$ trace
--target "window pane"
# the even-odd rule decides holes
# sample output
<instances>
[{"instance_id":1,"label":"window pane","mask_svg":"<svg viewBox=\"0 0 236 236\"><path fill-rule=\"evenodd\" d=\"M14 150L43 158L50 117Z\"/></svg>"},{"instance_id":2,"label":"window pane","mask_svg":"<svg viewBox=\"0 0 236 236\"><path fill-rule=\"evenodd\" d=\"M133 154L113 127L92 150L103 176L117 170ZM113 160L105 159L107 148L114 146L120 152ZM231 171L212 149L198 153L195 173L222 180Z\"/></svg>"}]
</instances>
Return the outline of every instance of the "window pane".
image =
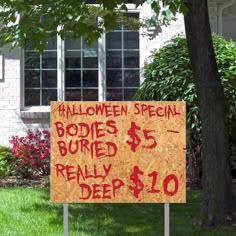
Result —
<instances>
[{"instance_id":1,"label":"window pane","mask_svg":"<svg viewBox=\"0 0 236 236\"><path fill-rule=\"evenodd\" d=\"M45 68L50 68L57 69L57 53L55 52L44 52L42 55L42 67Z\"/></svg>"},{"instance_id":2,"label":"window pane","mask_svg":"<svg viewBox=\"0 0 236 236\"><path fill-rule=\"evenodd\" d=\"M97 51L98 47L98 40L96 40L90 45L86 44L84 36L82 39L83 43L83 49L96 49Z\"/></svg>"},{"instance_id":3,"label":"window pane","mask_svg":"<svg viewBox=\"0 0 236 236\"><path fill-rule=\"evenodd\" d=\"M75 50L81 49L81 38L77 39L70 38L66 38L65 41L65 47L66 51L68 49L72 50L73 48L74 50L77 49Z\"/></svg>"},{"instance_id":4,"label":"window pane","mask_svg":"<svg viewBox=\"0 0 236 236\"><path fill-rule=\"evenodd\" d=\"M66 87L80 87L81 85L81 71L79 70L73 70L71 71L66 71Z\"/></svg>"},{"instance_id":5,"label":"window pane","mask_svg":"<svg viewBox=\"0 0 236 236\"><path fill-rule=\"evenodd\" d=\"M127 68L139 68L139 52L137 51L125 51L124 54L124 67Z\"/></svg>"},{"instance_id":6,"label":"window pane","mask_svg":"<svg viewBox=\"0 0 236 236\"><path fill-rule=\"evenodd\" d=\"M107 100L112 101L131 100L131 99L136 88L140 86L139 63L139 28L135 29L124 25L123 26L118 24L114 32L106 34L106 51L107 55L106 60L106 72ZM134 18L139 20L139 13L127 13L126 16ZM128 3L134 3L132 1Z\"/></svg>"},{"instance_id":7,"label":"window pane","mask_svg":"<svg viewBox=\"0 0 236 236\"><path fill-rule=\"evenodd\" d=\"M110 101L122 101L122 89L107 89L107 94L106 92L107 99L105 100Z\"/></svg>"},{"instance_id":8,"label":"window pane","mask_svg":"<svg viewBox=\"0 0 236 236\"><path fill-rule=\"evenodd\" d=\"M29 40L25 40L25 42L24 49L27 50L35 50L35 49L37 46L37 44L33 45L31 45L32 41L31 44Z\"/></svg>"},{"instance_id":9,"label":"window pane","mask_svg":"<svg viewBox=\"0 0 236 236\"><path fill-rule=\"evenodd\" d=\"M25 74L24 78L25 90L25 106L31 106L50 105L50 100L57 100L57 51L56 53L57 47L57 36L49 40L45 45L45 51L41 54L34 52L25 51L24 55L25 57ZM47 88L54 88L52 89L45 89ZM26 89L31 88L33 89Z\"/></svg>"},{"instance_id":10,"label":"window pane","mask_svg":"<svg viewBox=\"0 0 236 236\"><path fill-rule=\"evenodd\" d=\"M77 90L71 89L66 89L66 93L65 95L66 101L81 101L81 92L80 88L79 90L75 89Z\"/></svg>"},{"instance_id":11,"label":"window pane","mask_svg":"<svg viewBox=\"0 0 236 236\"><path fill-rule=\"evenodd\" d=\"M57 38L55 35L55 37L47 41L45 47L46 50L56 50L57 48Z\"/></svg>"},{"instance_id":12,"label":"window pane","mask_svg":"<svg viewBox=\"0 0 236 236\"><path fill-rule=\"evenodd\" d=\"M96 0L87 0L87 3L90 4L95 4L96 2Z\"/></svg>"},{"instance_id":13,"label":"window pane","mask_svg":"<svg viewBox=\"0 0 236 236\"><path fill-rule=\"evenodd\" d=\"M94 4L98 1L94 0L87 0L87 3L90 4ZM131 3L129 4L134 3L135 3L135 0L127 0L123 2L127 3Z\"/></svg>"},{"instance_id":14,"label":"window pane","mask_svg":"<svg viewBox=\"0 0 236 236\"><path fill-rule=\"evenodd\" d=\"M57 71L42 71L42 86L45 87L57 87Z\"/></svg>"},{"instance_id":15,"label":"window pane","mask_svg":"<svg viewBox=\"0 0 236 236\"><path fill-rule=\"evenodd\" d=\"M139 32L124 32L124 48L127 49L139 49Z\"/></svg>"},{"instance_id":16,"label":"window pane","mask_svg":"<svg viewBox=\"0 0 236 236\"><path fill-rule=\"evenodd\" d=\"M50 105L50 102L53 101L57 101L57 90L55 89L43 89L42 92L42 105Z\"/></svg>"},{"instance_id":17,"label":"window pane","mask_svg":"<svg viewBox=\"0 0 236 236\"><path fill-rule=\"evenodd\" d=\"M120 70L107 70L107 77L106 81L107 83L107 87L122 87L122 71Z\"/></svg>"},{"instance_id":18,"label":"window pane","mask_svg":"<svg viewBox=\"0 0 236 236\"><path fill-rule=\"evenodd\" d=\"M132 18L139 19L139 13L135 12L137 13L134 12L132 13L126 13L126 16ZM132 2L134 2L133 0Z\"/></svg>"},{"instance_id":19,"label":"window pane","mask_svg":"<svg viewBox=\"0 0 236 236\"><path fill-rule=\"evenodd\" d=\"M137 90L138 89L125 89L124 92L124 101L133 101L133 97L135 93Z\"/></svg>"},{"instance_id":20,"label":"window pane","mask_svg":"<svg viewBox=\"0 0 236 236\"><path fill-rule=\"evenodd\" d=\"M38 70L25 70L25 86L26 88L33 87L40 87L40 71Z\"/></svg>"},{"instance_id":21,"label":"window pane","mask_svg":"<svg viewBox=\"0 0 236 236\"><path fill-rule=\"evenodd\" d=\"M66 68L81 68L81 53L80 51L77 51L73 52L66 52Z\"/></svg>"},{"instance_id":22,"label":"window pane","mask_svg":"<svg viewBox=\"0 0 236 236\"><path fill-rule=\"evenodd\" d=\"M129 3L132 4L130 3L135 3L135 0L126 0L125 3Z\"/></svg>"},{"instance_id":23,"label":"window pane","mask_svg":"<svg viewBox=\"0 0 236 236\"><path fill-rule=\"evenodd\" d=\"M83 92L83 101L97 101L98 99L98 90L96 89L84 89Z\"/></svg>"},{"instance_id":24,"label":"window pane","mask_svg":"<svg viewBox=\"0 0 236 236\"><path fill-rule=\"evenodd\" d=\"M25 106L36 106L40 105L40 90L36 89L25 89Z\"/></svg>"},{"instance_id":25,"label":"window pane","mask_svg":"<svg viewBox=\"0 0 236 236\"><path fill-rule=\"evenodd\" d=\"M106 60L108 69L109 68L121 68L122 66L122 55L121 51L116 52L112 51L107 51L107 55Z\"/></svg>"},{"instance_id":26,"label":"window pane","mask_svg":"<svg viewBox=\"0 0 236 236\"><path fill-rule=\"evenodd\" d=\"M25 52L25 68L28 69L39 69L40 67L40 54L39 54L36 52Z\"/></svg>"},{"instance_id":27,"label":"window pane","mask_svg":"<svg viewBox=\"0 0 236 236\"><path fill-rule=\"evenodd\" d=\"M139 70L125 70L124 73L124 86L127 87L139 87L140 85L140 83Z\"/></svg>"},{"instance_id":28,"label":"window pane","mask_svg":"<svg viewBox=\"0 0 236 236\"><path fill-rule=\"evenodd\" d=\"M116 22L115 26L114 27L114 31L120 31L122 30L122 26L121 22ZM120 33L121 33L122 32L120 32Z\"/></svg>"},{"instance_id":29,"label":"window pane","mask_svg":"<svg viewBox=\"0 0 236 236\"><path fill-rule=\"evenodd\" d=\"M109 49L121 49L122 47L122 33L120 32L110 32L112 33L107 33L106 36L106 48Z\"/></svg>"},{"instance_id":30,"label":"window pane","mask_svg":"<svg viewBox=\"0 0 236 236\"><path fill-rule=\"evenodd\" d=\"M92 71L86 70L87 71L83 71L83 86L86 87L98 87L98 71L96 70Z\"/></svg>"},{"instance_id":31,"label":"window pane","mask_svg":"<svg viewBox=\"0 0 236 236\"><path fill-rule=\"evenodd\" d=\"M98 68L98 54L96 50L84 50L83 53L83 68Z\"/></svg>"}]
</instances>

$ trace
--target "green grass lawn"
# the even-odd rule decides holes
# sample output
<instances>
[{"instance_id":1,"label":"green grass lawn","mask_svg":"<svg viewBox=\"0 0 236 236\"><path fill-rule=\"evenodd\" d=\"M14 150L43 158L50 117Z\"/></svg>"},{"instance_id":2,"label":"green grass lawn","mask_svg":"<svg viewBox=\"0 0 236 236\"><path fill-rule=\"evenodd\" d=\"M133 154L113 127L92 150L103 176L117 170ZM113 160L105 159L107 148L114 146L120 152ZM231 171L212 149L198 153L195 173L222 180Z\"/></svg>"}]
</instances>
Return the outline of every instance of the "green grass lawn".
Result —
<instances>
[{"instance_id":1,"label":"green grass lawn","mask_svg":"<svg viewBox=\"0 0 236 236\"><path fill-rule=\"evenodd\" d=\"M99 236L124 236L128 235L133 236L151 236L164 235L163 230L163 213L164 209L163 204L69 204L69 236L90 236L94 235ZM49 200L49 189L17 188L0 188L0 236L54 236L63 235L63 208L62 204L52 204ZM194 220L199 216L200 202L200 193L192 191L187 193L187 204L173 204L170 206L171 226L171 236L197 236L201 235L206 236L222 236L226 235L231 236L236 235L236 227L227 227L211 231L204 231L193 224Z\"/></svg>"}]
</instances>

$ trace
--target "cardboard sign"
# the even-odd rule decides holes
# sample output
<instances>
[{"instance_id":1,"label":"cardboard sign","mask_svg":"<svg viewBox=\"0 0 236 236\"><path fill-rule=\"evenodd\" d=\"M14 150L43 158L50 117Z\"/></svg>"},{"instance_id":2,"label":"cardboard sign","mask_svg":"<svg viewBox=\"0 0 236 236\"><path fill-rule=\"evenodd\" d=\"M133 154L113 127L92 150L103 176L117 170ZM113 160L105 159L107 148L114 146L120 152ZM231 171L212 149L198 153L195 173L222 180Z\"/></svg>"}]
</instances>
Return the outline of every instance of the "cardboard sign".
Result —
<instances>
[{"instance_id":1,"label":"cardboard sign","mask_svg":"<svg viewBox=\"0 0 236 236\"><path fill-rule=\"evenodd\" d=\"M186 201L186 139L185 102L51 102L51 201L63 203L70 202L93 202L122 203L127 202L140 203L182 203Z\"/></svg>"}]
</instances>

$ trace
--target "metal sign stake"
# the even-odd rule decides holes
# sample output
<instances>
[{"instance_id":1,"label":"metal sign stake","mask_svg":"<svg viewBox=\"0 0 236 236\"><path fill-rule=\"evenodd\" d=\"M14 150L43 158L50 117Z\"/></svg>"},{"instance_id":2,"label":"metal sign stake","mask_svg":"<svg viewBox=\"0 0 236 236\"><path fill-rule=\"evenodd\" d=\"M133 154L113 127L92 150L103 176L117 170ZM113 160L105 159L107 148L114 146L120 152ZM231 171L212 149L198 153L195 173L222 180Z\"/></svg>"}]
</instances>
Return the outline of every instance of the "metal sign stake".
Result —
<instances>
[{"instance_id":1,"label":"metal sign stake","mask_svg":"<svg viewBox=\"0 0 236 236\"><path fill-rule=\"evenodd\" d=\"M64 236L68 236L68 203L64 203L63 206L63 224L64 232Z\"/></svg>"},{"instance_id":2,"label":"metal sign stake","mask_svg":"<svg viewBox=\"0 0 236 236\"><path fill-rule=\"evenodd\" d=\"M169 236L170 234L170 216L169 218L170 212L169 207L169 203L165 203L164 206L164 236Z\"/></svg>"}]
</instances>

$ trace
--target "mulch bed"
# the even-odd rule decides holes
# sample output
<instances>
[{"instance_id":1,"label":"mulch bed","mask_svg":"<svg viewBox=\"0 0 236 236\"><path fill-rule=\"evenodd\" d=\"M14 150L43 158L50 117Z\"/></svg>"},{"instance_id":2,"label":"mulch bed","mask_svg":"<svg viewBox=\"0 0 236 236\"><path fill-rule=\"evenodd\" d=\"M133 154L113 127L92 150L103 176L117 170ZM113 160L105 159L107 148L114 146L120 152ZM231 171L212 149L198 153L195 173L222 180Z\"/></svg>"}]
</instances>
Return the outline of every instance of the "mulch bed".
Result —
<instances>
[{"instance_id":1,"label":"mulch bed","mask_svg":"<svg viewBox=\"0 0 236 236\"><path fill-rule=\"evenodd\" d=\"M34 179L36 180L30 179L26 179L18 178L14 176L9 176L11 177L0 177L0 187L14 187L18 186L31 187L43 187L42 181L39 179Z\"/></svg>"},{"instance_id":2,"label":"mulch bed","mask_svg":"<svg viewBox=\"0 0 236 236\"><path fill-rule=\"evenodd\" d=\"M0 177L0 187L14 187L18 186L29 187L36 187L38 188L43 187L45 186L45 182L44 184L41 179L23 179L18 177L18 178L14 176L9 176L11 177ZM190 186L190 185L187 180L187 189L193 189L191 190L200 189L202 188L198 185L195 186L195 185ZM47 186L47 183L46 184Z\"/></svg>"}]
</instances>

